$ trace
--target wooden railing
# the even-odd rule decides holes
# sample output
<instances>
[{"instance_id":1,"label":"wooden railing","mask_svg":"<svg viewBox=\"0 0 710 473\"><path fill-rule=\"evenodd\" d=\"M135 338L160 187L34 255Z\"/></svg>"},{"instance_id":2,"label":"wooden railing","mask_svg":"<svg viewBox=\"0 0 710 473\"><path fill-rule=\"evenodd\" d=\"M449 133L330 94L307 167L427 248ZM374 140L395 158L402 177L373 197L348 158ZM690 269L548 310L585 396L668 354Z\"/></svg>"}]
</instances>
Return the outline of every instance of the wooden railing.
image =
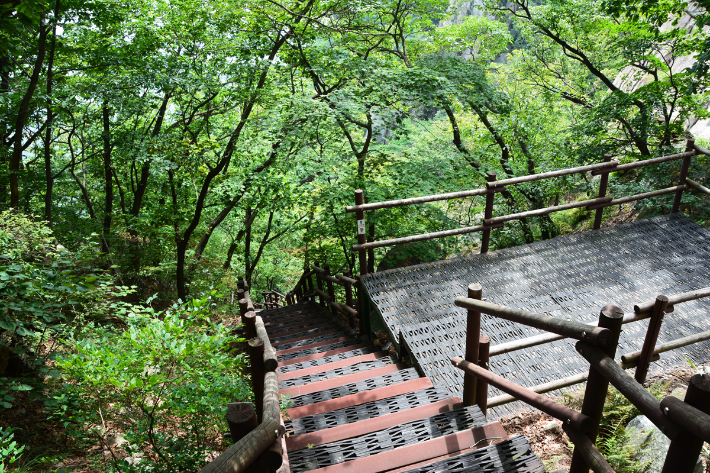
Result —
<instances>
[{"instance_id":1,"label":"wooden railing","mask_svg":"<svg viewBox=\"0 0 710 473\"><path fill-rule=\"evenodd\" d=\"M213 461L200 470L200 473L226 473L259 472L274 473L286 463L285 431L281 417L277 369L278 364L275 350L271 345L262 320L255 312L248 288L240 278L238 291L240 310L247 340L251 369L252 387L255 398L255 405L251 403L234 403L228 405L227 419L230 430L230 436L234 444Z\"/></svg>"},{"instance_id":2,"label":"wooden railing","mask_svg":"<svg viewBox=\"0 0 710 473\"><path fill-rule=\"evenodd\" d=\"M319 304L330 309L335 318L341 313L347 318L349 326L353 329L357 328L361 335L369 333L369 322L366 317L360 317L362 303L359 279L353 278L349 271L345 271L341 274L331 274L330 268L327 263L320 267L316 261L302 275L293 290L286 295L286 300L290 305L305 299L318 298ZM345 302L338 302L336 297L334 284L343 287L345 295ZM315 285L312 278L315 277Z\"/></svg>"},{"instance_id":3,"label":"wooden railing","mask_svg":"<svg viewBox=\"0 0 710 473\"><path fill-rule=\"evenodd\" d=\"M468 406L477 404L484 413L491 407L515 400L520 400L562 421L563 428L575 445L572 462L569 473L587 472L589 468L596 472L614 472L594 445L598 432L609 383L622 393L672 441L666 457L663 473L689 473L693 471L704 442L710 439L710 375L696 375L691 378L684 402L668 396L660 402L642 387L650 362L657 360L661 352L709 339L710 332L705 332L657 346L656 342L664 314L672 312L677 304L710 296L710 288L669 296L658 296L654 302L636 305L634 317L625 318L622 310L614 306L606 306L602 309L596 326L557 318L481 301L482 289L477 283L468 287L468 297L459 297L454 301L457 306L467 309L466 357L453 357L451 362L464 372L463 403ZM588 373L529 389L518 385L490 372L487 368L491 356L564 338L577 339L576 349L591 365ZM550 335L538 336L515 342L502 349L489 346L489 339L480 332L481 314L486 314L547 331ZM614 361L622 324L651 317L642 350L622 357L622 362L618 364ZM586 381L587 385L580 413L541 395L541 393ZM489 383L508 394L489 400L487 394ZM624 369L636 367L636 380L627 374Z\"/></svg>"},{"instance_id":4,"label":"wooden railing","mask_svg":"<svg viewBox=\"0 0 710 473\"><path fill-rule=\"evenodd\" d=\"M358 252L360 275L368 274L366 250L451 236L482 232L480 253L487 253L489 249L491 231L502 227L509 221L550 214L554 212L583 207L595 211L594 230L601 228L602 214L604 208L671 193L675 194L671 213L678 212L683 192L690 189L710 195L710 190L695 182L687 179L691 158L698 154L710 155L710 151L695 144L693 140L688 140L685 152L672 155L624 164L620 164L609 155L605 155L603 162L595 164L512 178L498 181L496 173L488 173L486 188L457 192L365 204L363 190L355 190L355 205L346 207L346 212L355 212L357 221L357 244L351 248ZM367 242L365 227L365 211L477 196L484 196L486 200L483 221L480 225L411 236L378 241ZM504 191L507 186L587 172L601 176L597 197L593 199L543 208L493 218L494 198L496 193ZM623 171L674 160L682 160L677 186L615 199L607 194L608 177L611 172Z\"/></svg>"}]
</instances>

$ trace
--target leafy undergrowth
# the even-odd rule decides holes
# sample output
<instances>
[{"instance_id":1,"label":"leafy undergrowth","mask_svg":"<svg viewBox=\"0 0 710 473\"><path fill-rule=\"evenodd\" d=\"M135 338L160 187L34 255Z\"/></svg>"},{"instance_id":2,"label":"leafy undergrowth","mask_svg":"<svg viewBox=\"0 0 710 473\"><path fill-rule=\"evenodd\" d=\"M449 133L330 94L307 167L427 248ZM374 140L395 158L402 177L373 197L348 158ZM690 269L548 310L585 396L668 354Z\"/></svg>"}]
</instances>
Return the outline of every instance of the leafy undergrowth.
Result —
<instances>
[{"instance_id":1,"label":"leafy undergrowth","mask_svg":"<svg viewBox=\"0 0 710 473\"><path fill-rule=\"evenodd\" d=\"M543 462L547 471L552 472L569 469L573 445L562 429L559 421L537 410L526 410L498 419L510 436L520 434L525 436L535 453ZM611 387L605 406L603 419L597 446L618 473L644 473L646 465L641 464L632 458L636 450L625 446L625 440L634 434L624 429L628 422L641 413L617 391ZM649 391L658 399L670 395L683 397L691 376L697 372L693 368L681 368L672 370L664 374L650 378L647 383ZM556 400L578 410L582 407L583 390L576 390L565 393ZM702 456L705 473L710 472L709 444L705 444Z\"/></svg>"}]
</instances>

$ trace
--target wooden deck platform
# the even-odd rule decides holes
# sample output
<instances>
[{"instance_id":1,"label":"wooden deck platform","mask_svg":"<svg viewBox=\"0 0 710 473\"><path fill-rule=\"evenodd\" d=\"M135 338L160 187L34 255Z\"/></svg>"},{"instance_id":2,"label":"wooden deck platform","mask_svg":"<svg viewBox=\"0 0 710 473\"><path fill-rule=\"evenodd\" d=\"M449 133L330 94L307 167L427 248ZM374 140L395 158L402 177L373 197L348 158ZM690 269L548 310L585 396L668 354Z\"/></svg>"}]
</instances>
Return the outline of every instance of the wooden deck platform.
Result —
<instances>
[{"instance_id":1,"label":"wooden deck platform","mask_svg":"<svg viewBox=\"0 0 710 473\"><path fill-rule=\"evenodd\" d=\"M466 315L464 310L453 306L455 297L466 295L467 285L476 281L483 286L484 298L491 302L582 322L596 321L601 306L613 304L632 314L634 304L652 301L660 294L668 295L710 286L710 232L680 214L674 214L584 233L571 235L488 253L368 274L362 279L375 308L395 342L404 341L416 364L437 388L444 388L453 396L461 396L463 375L450 364L450 357L464 355ZM574 343L567 339L491 358L491 370L519 384L530 387L589 370L588 365L574 350ZM661 343L710 329L710 300L700 300L683 304L665 318L659 339ZM538 330L483 315L482 333L491 337L491 346L539 334ZM651 373L663 367L710 361L710 340L663 354L660 361L652 365ZM641 349L648 321L624 325L618 355ZM488 414L494 417L522 408L516 403L492 409Z\"/></svg>"}]
</instances>

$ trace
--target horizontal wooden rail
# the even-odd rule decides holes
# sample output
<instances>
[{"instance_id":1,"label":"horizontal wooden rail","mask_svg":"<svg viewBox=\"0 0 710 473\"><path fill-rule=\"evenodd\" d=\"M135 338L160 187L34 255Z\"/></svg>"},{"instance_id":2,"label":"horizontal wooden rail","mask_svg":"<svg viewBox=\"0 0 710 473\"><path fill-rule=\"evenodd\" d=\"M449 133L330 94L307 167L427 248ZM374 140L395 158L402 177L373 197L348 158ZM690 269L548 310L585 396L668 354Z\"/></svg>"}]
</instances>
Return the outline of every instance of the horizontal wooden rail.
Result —
<instances>
[{"instance_id":1,"label":"horizontal wooden rail","mask_svg":"<svg viewBox=\"0 0 710 473\"><path fill-rule=\"evenodd\" d=\"M460 357L455 357L451 360L453 365L467 373L485 381L503 391L508 393L538 409L586 433L590 432L593 427L593 422L591 418L575 411L561 404L554 402L548 398L507 380L477 365L467 361Z\"/></svg>"},{"instance_id":2,"label":"horizontal wooden rail","mask_svg":"<svg viewBox=\"0 0 710 473\"><path fill-rule=\"evenodd\" d=\"M579 341L576 345L577 351L589 362L591 366L613 385L618 391L628 399L671 440L675 439L681 434L682 430L664 416L660 408L660 402L632 377L626 373L623 369L600 349L591 344Z\"/></svg>"},{"instance_id":3,"label":"horizontal wooden rail","mask_svg":"<svg viewBox=\"0 0 710 473\"><path fill-rule=\"evenodd\" d=\"M710 287L708 287L668 296L668 303L666 312L672 312L675 304L686 302L703 298L710 297ZM648 302L642 303L634 306L634 312L637 314L650 314L654 306L655 301Z\"/></svg>"},{"instance_id":4,"label":"horizontal wooden rail","mask_svg":"<svg viewBox=\"0 0 710 473\"><path fill-rule=\"evenodd\" d=\"M642 160L624 164L620 164L616 166L613 170L614 172L627 170L664 162L681 159L694 156L697 153L693 150L673 155L664 156L650 159L646 160Z\"/></svg>"},{"instance_id":5,"label":"horizontal wooden rail","mask_svg":"<svg viewBox=\"0 0 710 473\"><path fill-rule=\"evenodd\" d=\"M264 347L264 353L263 357L264 361L264 369L267 371L275 371L278 366L276 351L272 346L270 342L262 318L259 316L255 316L255 324L257 336L263 341Z\"/></svg>"},{"instance_id":6,"label":"horizontal wooden rail","mask_svg":"<svg viewBox=\"0 0 710 473\"><path fill-rule=\"evenodd\" d=\"M702 154L704 154L710 156L710 150L707 149L699 145L695 142L693 142L693 146L696 152Z\"/></svg>"},{"instance_id":7,"label":"horizontal wooden rail","mask_svg":"<svg viewBox=\"0 0 710 473\"><path fill-rule=\"evenodd\" d=\"M601 208L618 205L653 197L673 193L680 191L686 190L686 186L682 185L667 188L649 192L615 199L609 201L588 206L588 210L595 210Z\"/></svg>"},{"instance_id":8,"label":"horizontal wooden rail","mask_svg":"<svg viewBox=\"0 0 710 473\"><path fill-rule=\"evenodd\" d=\"M578 384L587 381L588 376L588 372L585 372L539 385L529 388L532 391L541 394L553 391ZM497 396L488 400L487 407L495 407L519 400L511 395L506 394ZM634 361L626 362L622 362L618 364L624 370L636 367L638 363L638 358ZM652 357L651 361L658 361L661 357L657 354Z\"/></svg>"},{"instance_id":9,"label":"horizontal wooden rail","mask_svg":"<svg viewBox=\"0 0 710 473\"><path fill-rule=\"evenodd\" d=\"M605 204L611 202L613 197L607 196L583 201L537 209L499 217L495 217L490 219L484 219L484 223L487 225L492 225L509 221L519 219L549 214L550 213L583 207L588 207L597 204Z\"/></svg>"},{"instance_id":10,"label":"horizontal wooden rail","mask_svg":"<svg viewBox=\"0 0 710 473\"><path fill-rule=\"evenodd\" d=\"M660 406L664 414L671 420L677 424L683 426L683 428L696 437L701 439L706 442L710 442L710 416L702 411L674 397L670 396L665 398L660 402Z\"/></svg>"},{"instance_id":11,"label":"horizontal wooden rail","mask_svg":"<svg viewBox=\"0 0 710 473\"><path fill-rule=\"evenodd\" d=\"M706 331L692 335L661 344L656 345L652 353L655 355L703 341L710 340L710 331ZM637 351L628 354L622 355L621 359L625 362L636 362L640 357L642 351Z\"/></svg>"},{"instance_id":12,"label":"horizontal wooden rail","mask_svg":"<svg viewBox=\"0 0 710 473\"><path fill-rule=\"evenodd\" d=\"M687 186L697 191L705 194L710 195L710 189L693 180L686 178L685 183L686 181Z\"/></svg>"},{"instance_id":13,"label":"horizontal wooden rail","mask_svg":"<svg viewBox=\"0 0 710 473\"><path fill-rule=\"evenodd\" d=\"M502 186L516 184L544 179L564 176L579 173L615 167L618 163L618 161L609 161L611 162L606 162L559 170L536 174L511 178L487 183L487 187L498 191L502 190Z\"/></svg>"},{"instance_id":14,"label":"horizontal wooden rail","mask_svg":"<svg viewBox=\"0 0 710 473\"><path fill-rule=\"evenodd\" d=\"M483 225L462 228L412 236L367 243L355 245L351 248L356 251L360 250L390 246L401 244L434 239L444 237L471 233L484 231L502 227L502 224L493 226Z\"/></svg>"},{"instance_id":15,"label":"horizontal wooden rail","mask_svg":"<svg viewBox=\"0 0 710 473\"><path fill-rule=\"evenodd\" d=\"M349 206L346 207L346 212L354 212L358 210L372 210L418 204L445 200L449 200L476 196L485 195L492 192L487 189L477 189L472 190L425 196L388 201Z\"/></svg>"},{"instance_id":16,"label":"horizontal wooden rail","mask_svg":"<svg viewBox=\"0 0 710 473\"><path fill-rule=\"evenodd\" d=\"M494 356L512 352L522 349L540 345L567 338L564 336L551 333L544 333L542 334L493 346L490 349L489 356ZM624 316L622 324L630 323L650 317L650 312L646 314L636 314ZM591 321L589 322L583 322L584 325L597 326L598 321Z\"/></svg>"},{"instance_id":17,"label":"horizontal wooden rail","mask_svg":"<svg viewBox=\"0 0 710 473\"><path fill-rule=\"evenodd\" d=\"M358 281L355 279L346 276L344 275L338 274L334 276L343 282L343 283L350 284L356 286L358 285Z\"/></svg>"},{"instance_id":18,"label":"horizontal wooden rail","mask_svg":"<svg viewBox=\"0 0 710 473\"><path fill-rule=\"evenodd\" d=\"M586 341L604 347L612 340L612 334L609 329L591 326L578 322L564 320L542 314L525 311L520 309L502 306L470 298L458 297L454 300L456 306L476 311L551 332L569 338Z\"/></svg>"}]
</instances>

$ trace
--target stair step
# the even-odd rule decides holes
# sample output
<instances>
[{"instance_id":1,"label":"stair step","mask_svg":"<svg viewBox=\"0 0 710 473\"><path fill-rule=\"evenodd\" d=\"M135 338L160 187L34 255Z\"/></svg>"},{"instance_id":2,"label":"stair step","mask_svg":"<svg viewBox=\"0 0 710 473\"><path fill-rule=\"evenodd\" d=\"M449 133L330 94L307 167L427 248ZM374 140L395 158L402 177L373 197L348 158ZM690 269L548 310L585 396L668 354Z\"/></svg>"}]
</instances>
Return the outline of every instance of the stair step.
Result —
<instances>
[{"instance_id":1,"label":"stair step","mask_svg":"<svg viewBox=\"0 0 710 473\"><path fill-rule=\"evenodd\" d=\"M295 348L277 350L277 360L280 361L302 357L311 354L321 353L332 349L367 343L364 339L356 339L350 336L344 336L336 339L320 341L309 346L293 347Z\"/></svg>"},{"instance_id":2,"label":"stair step","mask_svg":"<svg viewBox=\"0 0 710 473\"><path fill-rule=\"evenodd\" d=\"M305 434L347 425L357 422L388 415L446 400L452 397L442 388L430 387L364 403L315 415L306 416L296 419L286 419L285 426L287 433L292 436L298 436Z\"/></svg>"},{"instance_id":3,"label":"stair step","mask_svg":"<svg viewBox=\"0 0 710 473\"><path fill-rule=\"evenodd\" d=\"M273 346L280 346L299 341L312 339L324 335L337 332L343 332L343 328L332 323L327 323L321 326L303 329L298 330L289 334L286 334L275 337L268 336Z\"/></svg>"},{"instance_id":4,"label":"stair step","mask_svg":"<svg viewBox=\"0 0 710 473\"><path fill-rule=\"evenodd\" d=\"M460 398L449 398L416 407L402 410L389 414L355 421L351 423L324 429L287 438L288 452L306 448L310 445L319 445L360 436L412 421L430 417L442 413L461 408L462 404Z\"/></svg>"},{"instance_id":5,"label":"stair step","mask_svg":"<svg viewBox=\"0 0 710 473\"><path fill-rule=\"evenodd\" d=\"M265 325L267 329L270 340L273 338L283 337L293 333L297 333L312 329L321 328L325 326L332 325L328 320L310 320L307 324L302 321L291 324L286 324L283 326L278 326L274 327Z\"/></svg>"},{"instance_id":6,"label":"stair step","mask_svg":"<svg viewBox=\"0 0 710 473\"><path fill-rule=\"evenodd\" d=\"M415 369L411 368L386 375L373 378L363 381L309 394L299 396L288 399L287 403L289 407L286 412L291 420L308 415L314 415L365 403L422 389L432 387L431 381L427 378L420 378Z\"/></svg>"},{"instance_id":7,"label":"stair step","mask_svg":"<svg viewBox=\"0 0 710 473\"><path fill-rule=\"evenodd\" d=\"M372 473L391 469L413 463L413 461L400 465L387 462L383 467L371 468L382 463L382 459L374 460L384 453L413 445L416 450L430 450L422 443L436 439L443 440L449 435L463 432L473 439L472 428L486 424L485 417L477 406L473 406L438 414L424 419L418 419L354 438L342 440L295 451L288 454L292 473L299 473L320 468L325 473L326 467L371 457L374 462L364 462L368 467L353 464L343 465L345 469L339 468L332 471L360 471ZM444 441L445 448L460 448L461 442L454 446ZM431 458L432 453L439 453L435 450L425 453L430 456L421 459ZM401 457L399 451L394 457ZM471 446L476 442L470 442L467 446Z\"/></svg>"},{"instance_id":8,"label":"stair step","mask_svg":"<svg viewBox=\"0 0 710 473\"><path fill-rule=\"evenodd\" d=\"M355 383L367 380L373 377L377 377L398 372L406 367L404 364L393 364L343 376L333 379L329 379L309 384L280 389L278 394L283 395L301 396L300 395L313 393L339 387L346 383Z\"/></svg>"},{"instance_id":9,"label":"stair step","mask_svg":"<svg viewBox=\"0 0 710 473\"><path fill-rule=\"evenodd\" d=\"M358 362L349 364L345 366L339 367L325 371L307 374L289 379L284 379L279 377L279 389L304 385L341 377L374 369L395 364L395 360L388 356L384 356L377 359Z\"/></svg>"},{"instance_id":10,"label":"stair step","mask_svg":"<svg viewBox=\"0 0 710 473\"><path fill-rule=\"evenodd\" d=\"M392 473L446 473L450 472L465 473L493 472L498 473L545 473L545 467L532 451L524 436L519 435L489 446L459 454L453 454L448 458L429 463L424 466L409 467L389 472Z\"/></svg>"},{"instance_id":11,"label":"stair step","mask_svg":"<svg viewBox=\"0 0 710 473\"><path fill-rule=\"evenodd\" d=\"M386 351L377 351L377 347L372 346L357 350L352 350L344 353L350 353L351 355L340 358L336 355L322 358L308 362L288 365L278 368L277 372L279 380L285 380L307 375L308 374L317 373L365 361L375 360L389 355Z\"/></svg>"},{"instance_id":12,"label":"stair step","mask_svg":"<svg viewBox=\"0 0 710 473\"><path fill-rule=\"evenodd\" d=\"M332 329L332 331L314 336L306 336L305 338L286 342L277 342L271 344L279 351L283 351L301 348L301 349L308 348L317 343L327 342L330 340L348 337L353 337L358 334L353 330L349 331L339 331L336 329Z\"/></svg>"},{"instance_id":13,"label":"stair step","mask_svg":"<svg viewBox=\"0 0 710 473\"><path fill-rule=\"evenodd\" d=\"M347 340L330 345L323 346L323 351L316 351L322 348L302 350L305 354L300 355L301 351L283 355L278 357L278 363L279 369L294 365L304 366L308 363L324 359L334 359L335 357L348 352L356 352L360 350L365 350L373 348L378 349L368 342L364 342L360 339L345 339Z\"/></svg>"}]
</instances>

